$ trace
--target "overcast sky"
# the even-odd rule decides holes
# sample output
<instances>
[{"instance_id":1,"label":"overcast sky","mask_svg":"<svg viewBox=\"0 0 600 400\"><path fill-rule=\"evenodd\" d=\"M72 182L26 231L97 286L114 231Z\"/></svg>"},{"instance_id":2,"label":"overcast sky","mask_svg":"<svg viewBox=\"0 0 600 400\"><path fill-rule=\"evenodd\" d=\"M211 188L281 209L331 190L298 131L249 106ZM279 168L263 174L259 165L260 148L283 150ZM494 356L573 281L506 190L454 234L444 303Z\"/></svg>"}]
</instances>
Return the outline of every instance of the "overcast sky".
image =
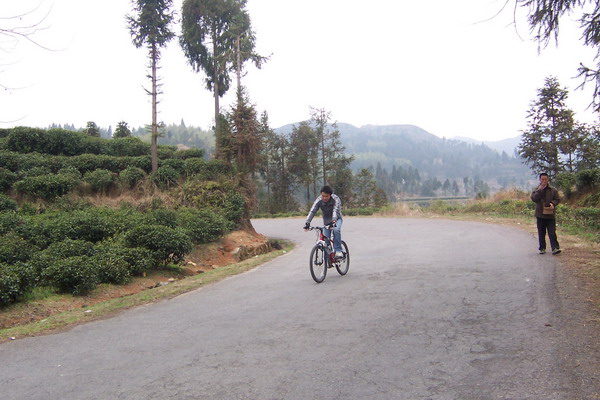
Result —
<instances>
[{"instance_id":1,"label":"overcast sky","mask_svg":"<svg viewBox=\"0 0 600 400\"><path fill-rule=\"evenodd\" d=\"M582 45L576 23L562 25L558 49L553 43L539 53L525 23L525 10L516 10L517 28L513 24L513 8L508 9L492 19L506 0L429 0L425 1L387 0L248 0L248 9L257 38L258 52L272 57L260 71L249 65L244 83L258 112L267 111L273 128L309 119L309 107L323 108L330 112L334 121L361 125L413 124L441 137L465 136L480 140L498 140L517 136L526 126L526 113L545 77L553 75L570 91L568 104L581 122L594 122L596 117L588 108L593 87L575 91L581 81L575 78L580 61L592 65L594 51ZM27 25L43 19L34 40L51 50L43 49L25 40L13 41L0 37L0 127L25 126L46 127L53 123L84 126L88 120L104 128L125 121L134 128L151 122L151 105L143 87L149 87L146 50L133 47L124 16L133 11L129 0L0 0L0 28ZM207 129L213 125L213 98L204 85L204 75L192 72L177 41L173 40L163 52L161 75L163 84L159 119L168 124L181 122ZM234 93L233 89L221 102L224 110L231 106ZM20 20L6 19L35 9ZM174 0L175 11L180 12L182 0Z\"/></svg>"}]
</instances>

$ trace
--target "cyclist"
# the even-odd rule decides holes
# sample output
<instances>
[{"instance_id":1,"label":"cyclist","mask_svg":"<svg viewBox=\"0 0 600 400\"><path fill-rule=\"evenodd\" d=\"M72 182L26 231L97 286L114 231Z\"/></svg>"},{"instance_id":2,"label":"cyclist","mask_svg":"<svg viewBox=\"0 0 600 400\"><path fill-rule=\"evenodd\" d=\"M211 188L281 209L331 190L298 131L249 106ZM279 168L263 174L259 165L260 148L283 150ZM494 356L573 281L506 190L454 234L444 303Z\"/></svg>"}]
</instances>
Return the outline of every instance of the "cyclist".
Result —
<instances>
[{"instance_id":1,"label":"cyclist","mask_svg":"<svg viewBox=\"0 0 600 400\"><path fill-rule=\"evenodd\" d=\"M305 223L304 230L308 230L310 223L317 212L320 208L322 211L324 226L333 225L333 231L335 231L334 240L334 249L336 257L343 257L341 241L342 214L341 211L342 203L340 198L334 194L330 186L325 185L321 188L320 195L313 204L310 210ZM324 229L323 233L327 238L331 239L331 229Z\"/></svg>"}]
</instances>

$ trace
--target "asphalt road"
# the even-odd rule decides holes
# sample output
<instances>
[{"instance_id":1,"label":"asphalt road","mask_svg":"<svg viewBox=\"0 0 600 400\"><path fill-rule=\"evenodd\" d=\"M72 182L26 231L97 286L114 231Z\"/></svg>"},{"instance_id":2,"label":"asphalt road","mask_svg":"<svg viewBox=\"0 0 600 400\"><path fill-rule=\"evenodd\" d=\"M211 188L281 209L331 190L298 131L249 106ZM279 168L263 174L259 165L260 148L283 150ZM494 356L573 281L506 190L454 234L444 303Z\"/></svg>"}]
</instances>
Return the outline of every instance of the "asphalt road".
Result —
<instances>
[{"instance_id":1,"label":"asphalt road","mask_svg":"<svg viewBox=\"0 0 600 400\"><path fill-rule=\"evenodd\" d=\"M0 400L169 399L320 399L446 399L450 400L501 399L593 399L598 390L598 381L577 373L582 354L574 355L572 331L564 323L564 306L555 286L558 257L536 254L536 239L529 233L508 227L482 223L429 219L348 218L344 220L343 234L352 254L349 274L340 277L332 268L323 284L316 284L309 275L308 254L314 242L313 233L302 232L302 219L254 220L255 229L269 236L292 239L299 244L294 251L251 271L167 301L130 310L110 319L89 323L59 334L13 341L0 345Z\"/></svg>"}]
</instances>

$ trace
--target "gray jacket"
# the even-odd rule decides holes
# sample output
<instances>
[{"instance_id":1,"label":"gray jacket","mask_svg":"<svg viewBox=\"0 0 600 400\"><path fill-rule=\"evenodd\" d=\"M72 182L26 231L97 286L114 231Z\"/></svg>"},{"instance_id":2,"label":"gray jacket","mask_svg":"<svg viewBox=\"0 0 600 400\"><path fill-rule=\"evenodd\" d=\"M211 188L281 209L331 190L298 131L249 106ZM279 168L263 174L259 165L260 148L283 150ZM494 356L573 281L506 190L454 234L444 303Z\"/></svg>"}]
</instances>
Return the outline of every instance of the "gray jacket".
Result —
<instances>
[{"instance_id":1,"label":"gray jacket","mask_svg":"<svg viewBox=\"0 0 600 400\"><path fill-rule=\"evenodd\" d=\"M319 209L322 209L323 219L324 225L328 225L334 220L338 220L342 219L342 215L341 211L342 203L340 198L336 195L332 194L328 202L324 202L321 196L318 197L313 204L306 219L306 223L309 224Z\"/></svg>"}]
</instances>

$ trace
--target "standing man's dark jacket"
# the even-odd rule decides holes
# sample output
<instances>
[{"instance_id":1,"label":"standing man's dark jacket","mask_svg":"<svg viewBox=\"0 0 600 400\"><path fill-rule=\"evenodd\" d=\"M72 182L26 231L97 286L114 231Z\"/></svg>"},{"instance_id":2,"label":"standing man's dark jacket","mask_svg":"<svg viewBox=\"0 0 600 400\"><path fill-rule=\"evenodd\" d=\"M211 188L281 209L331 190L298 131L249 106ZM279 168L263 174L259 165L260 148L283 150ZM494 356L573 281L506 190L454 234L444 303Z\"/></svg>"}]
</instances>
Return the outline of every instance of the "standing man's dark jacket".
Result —
<instances>
[{"instance_id":1,"label":"standing man's dark jacket","mask_svg":"<svg viewBox=\"0 0 600 400\"><path fill-rule=\"evenodd\" d=\"M556 208L560 201L560 197L557 189L549 186L541 190L533 190L531 196L531 200L536 203L535 217L540 218L551 219L555 219L556 212ZM548 206L551 202L554 206L554 209L552 213L546 214L543 211L544 206Z\"/></svg>"}]
</instances>

